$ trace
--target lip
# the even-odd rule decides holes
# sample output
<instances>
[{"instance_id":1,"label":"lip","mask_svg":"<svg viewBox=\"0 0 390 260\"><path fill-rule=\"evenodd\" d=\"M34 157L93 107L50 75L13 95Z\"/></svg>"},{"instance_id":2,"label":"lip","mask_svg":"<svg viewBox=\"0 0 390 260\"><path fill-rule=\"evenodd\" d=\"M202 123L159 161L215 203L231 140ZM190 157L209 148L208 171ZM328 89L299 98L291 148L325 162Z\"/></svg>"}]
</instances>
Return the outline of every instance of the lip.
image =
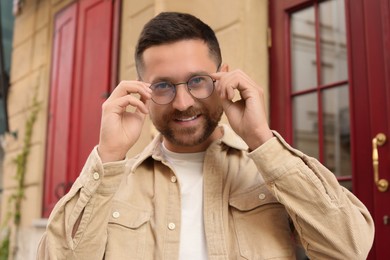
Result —
<instances>
[{"instance_id":1,"label":"lip","mask_svg":"<svg viewBox=\"0 0 390 260\"><path fill-rule=\"evenodd\" d=\"M174 120L181 122L186 122L194 120L198 117L198 115L194 115L196 116L188 117L189 118L176 119Z\"/></svg>"},{"instance_id":2,"label":"lip","mask_svg":"<svg viewBox=\"0 0 390 260\"><path fill-rule=\"evenodd\" d=\"M197 121L201 116L200 114L196 115L190 117L176 118L173 120L174 122L184 126L187 125L191 125Z\"/></svg>"}]
</instances>

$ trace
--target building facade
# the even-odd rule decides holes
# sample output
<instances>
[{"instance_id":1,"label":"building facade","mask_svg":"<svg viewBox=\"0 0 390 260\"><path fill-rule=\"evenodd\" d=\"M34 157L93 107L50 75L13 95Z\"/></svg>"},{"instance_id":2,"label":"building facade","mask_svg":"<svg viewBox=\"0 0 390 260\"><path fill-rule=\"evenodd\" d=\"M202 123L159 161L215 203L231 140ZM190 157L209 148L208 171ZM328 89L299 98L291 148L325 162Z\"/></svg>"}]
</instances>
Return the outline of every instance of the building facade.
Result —
<instances>
[{"instance_id":1,"label":"building facade","mask_svg":"<svg viewBox=\"0 0 390 260\"><path fill-rule=\"evenodd\" d=\"M53 205L68 189L77 174L68 172L80 168L86 155L97 142L100 116L100 107L106 96L119 81L136 79L133 53L138 36L144 24L161 11L176 11L192 13L207 22L215 30L220 41L224 62L229 63L230 69L241 68L267 89L268 84L267 15L267 0L224 1L220 0L205 1L157 0L136 1L132 0L81 0L77 1L51 0L24 0L15 17L11 71L8 98L8 113L9 133L4 136L3 187L1 206L1 220L14 227L13 220L7 217L15 214L14 200L8 199L23 191L23 197L20 208L16 210L20 217L20 222L17 229L12 228L10 239L10 259L35 259L36 248L45 226L48 215ZM129 156L136 154L149 142L155 131L148 120L142 135L136 146L129 152ZM15 163L15 158L25 151L26 145L30 148L26 163ZM16 177L21 168L25 169L22 186ZM26 125L34 113L37 119L31 126ZM29 144L24 144L24 140L32 130ZM96 102L83 106L84 103L96 97ZM77 152L80 159L74 157ZM79 135L79 140L72 137ZM89 136L90 140L83 142ZM3 230L2 237L6 236ZM77 129L73 128L76 123Z\"/></svg>"},{"instance_id":2,"label":"building facade","mask_svg":"<svg viewBox=\"0 0 390 260\"><path fill-rule=\"evenodd\" d=\"M53 206L68 190L77 176L87 156L98 140L101 105L120 81L137 79L133 54L140 31L147 21L162 11L188 12L201 18L215 30L220 42L224 62L232 69L242 69L264 88L271 127L281 133L292 145L317 158L334 173L341 184L355 193L373 215L376 227L376 237L369 259L390 259L387 244L390 238L390 194L388 183L390 176L390 36L390 0L142 0L14 0L14 22L9 87L0 94L0 102L6 102L7 122L7 132L0 135L0 185L1 190L0 213L0 255L9 247L9 259L35 259L36 249ZM127 156L134 156L149 142L156 132L150 121L146 120L141 138Z\"/></svg>"}]
</instances>

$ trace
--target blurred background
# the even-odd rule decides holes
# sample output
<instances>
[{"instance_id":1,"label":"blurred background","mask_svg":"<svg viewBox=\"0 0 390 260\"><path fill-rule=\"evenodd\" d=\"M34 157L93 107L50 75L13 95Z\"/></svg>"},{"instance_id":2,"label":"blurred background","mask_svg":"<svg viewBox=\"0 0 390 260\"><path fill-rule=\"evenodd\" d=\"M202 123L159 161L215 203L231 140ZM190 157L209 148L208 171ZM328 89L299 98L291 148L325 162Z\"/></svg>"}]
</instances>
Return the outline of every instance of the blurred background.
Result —
<instances>
[{"instance_id":1,"label":"blurred background","mask_svg":"<svg viewBox=\"0 0 390 260\"><path fill-rule=\"evenodd\" d=\"M390 195L386 182L390 177L390 6L390 0L146 0L0 0L0 222L0 259L35 259L37 246L53 206L69 189L78 175L89 153L98 142L101 105L120 81L136 79L133 53L138 36L144 24L161 11L179 11L194 14L207 23L215 30L221 45L223 60L232 69L242 69L265 89L269 119L272 128L280 132L293 146L318 159L334 173L342 185L356 194L368 208L375 219L377 237L368 259L390 259L390 252L386 250L390 239ZM147 119L140 139L127 156L136 155L151 139L156 131Z\"/></svg>"}]
</instances>

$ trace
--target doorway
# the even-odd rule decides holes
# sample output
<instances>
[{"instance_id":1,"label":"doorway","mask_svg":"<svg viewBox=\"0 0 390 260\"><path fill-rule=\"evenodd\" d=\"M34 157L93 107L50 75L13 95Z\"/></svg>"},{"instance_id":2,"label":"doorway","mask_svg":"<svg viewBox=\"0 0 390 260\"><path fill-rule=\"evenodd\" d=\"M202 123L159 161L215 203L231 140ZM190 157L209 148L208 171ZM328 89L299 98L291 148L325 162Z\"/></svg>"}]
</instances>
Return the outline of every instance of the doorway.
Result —
<instances>
[{"instance_id":1,"label":"doorway","mask_svg":"<svg viewBox=\"0 0 390 260\"><path fill-rule=\"evenodd\" d=\"M45 187L43 216L48 217L56 202L68 191L80 172L89 154L98 142L99 138L101 111L101 106L116 83L117 46L118 42L119 0L114 1L98 0L80 0L66 7L57 14L54 19L54 28L50 90L50 98L45 173Z\"/></svg>"},{"instance_id":2,"label":"doorway","mask_svg":"<svg viewBox=\"0 0 390 260\"><path fill-rule=\"evenodd\" d=\"M272 45L270 49L271 79L271 126L285 136L289 143L308 154L317 158L335 174L340 183L358 196L371 212L376 226L376 234L373 248L368 259L390 259L390 254L387 250L387 244L390 239L390 192L385 183L390 177L390 5L390 0L271 0L270 5L270 23L272 34ZM387 137L385 141L381 141L383 136Z\"/></svg>"}]
</instances>

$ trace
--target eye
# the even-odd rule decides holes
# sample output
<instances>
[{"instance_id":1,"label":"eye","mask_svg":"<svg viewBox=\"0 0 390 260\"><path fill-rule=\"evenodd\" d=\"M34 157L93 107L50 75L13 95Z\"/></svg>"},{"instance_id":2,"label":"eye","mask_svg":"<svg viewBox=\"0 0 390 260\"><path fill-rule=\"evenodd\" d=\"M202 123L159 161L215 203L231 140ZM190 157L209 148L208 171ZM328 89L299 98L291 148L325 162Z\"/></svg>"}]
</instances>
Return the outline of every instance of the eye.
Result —
<instances>
[{"instance_id":1,"label":"eye","mask_svg":"<svg viewBox=\"0 0 390 260\"><path fill-rule=\"evenodd\" d=\"M157 82L159 83L152 84L150 88L154 91L166 91L172 89L172 87L173 87L171 83L167 82Z\"/></svg>"},{"instance_id":2,"label":"eye","mask_svg":"<svg viewBox=\"0 0 390 260\"><path fill-rule=\"evenodd\" d=\"M191 87L195 87L203 85L207 81L206 77L202 76L196 76L192 78L188 81L188 86Z\"/></svg>"}]
</instances>

